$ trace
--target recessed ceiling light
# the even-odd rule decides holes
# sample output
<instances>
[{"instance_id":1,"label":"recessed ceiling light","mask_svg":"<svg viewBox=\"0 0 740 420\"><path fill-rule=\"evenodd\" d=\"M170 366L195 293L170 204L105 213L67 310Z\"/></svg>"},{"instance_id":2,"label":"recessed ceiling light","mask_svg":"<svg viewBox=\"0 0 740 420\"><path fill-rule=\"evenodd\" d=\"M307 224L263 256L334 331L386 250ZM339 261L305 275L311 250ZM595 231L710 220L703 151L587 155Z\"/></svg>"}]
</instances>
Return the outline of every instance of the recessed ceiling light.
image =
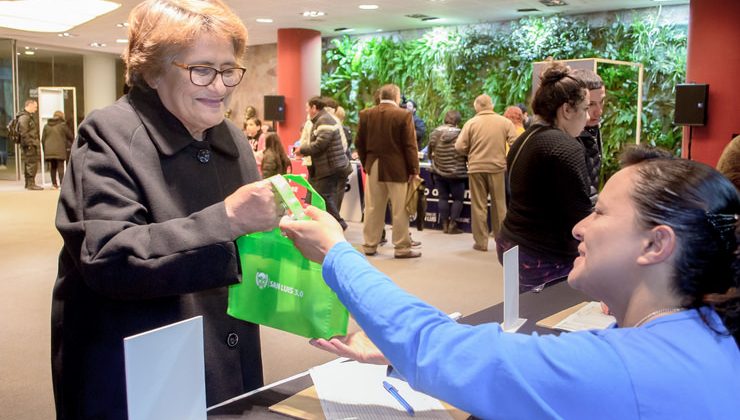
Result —
<instances>
[{"instance_id":1,"label":"recessed ceiling light","mask_svg":"<svg viewBox=\"0 0 740 420\"><path fill-rule=\"evenodd\" d=\"M420 19L425 22L432 22L439 21L443 20L443 18L435 17L427 17Z\"/></svg>"},{"instance_id":2,"label":"recessed ceiling light","mask_svg":"<svg viewBox=\"0 0 740 420\"><path fill-rule=\"evenodd\" d=\"M383 32L383 29L376 29L375 33L376 32Z\"/></svg>"},{"instance_id":3,"label":"recessed ceiling light","mask_svg":"<svg viewBox=\"0 0 740 420\"><path fill-rule=\"evenodd\" d=\"M335 28L334 31L337 32L350 32L355 30L353 28L341 27L339 28Z\"/></svg>"},{"instance_id":4,"label":"recessed ceiling light","mask_svg":"<svg viewBox=\"0 0 740 420\"><path fill-rule=\"evenodd\" d=\"M16 1L0 1L0 27L27 31L56 33L63 32L121 7L120 3L103 0L77 0L73 2L69 1L49 0L18 0Z\"/></svg>"},{"instance_id":5,"label":"recessed ceiling light","mask_svg":"<svg viewBox=\"0 0 740 420\"><path fill-rule=\"evenodd\" d=\"M358 7L363 10L375 10L379 8L379 6L374 4L362 4L358 6Z\"/></svg>"},{"instance_id":6,"label":"recessed ceiling light","mask_svg":"<svg viewBox=\"0 0 740 420\"><path fill-rule=\"evenodd\" d=\"M27 55L35 55L35 53L36 52L32 51L28 50L30 51L25 51L24 54Z\"/></svg>"},{"instance_id":7,"label":"recessed ceiling light","mask_svg":"<svg viewBox=\"0 0 740 420\"><path fill-rule=\"evenodd\" d=\"M118 40L117 38L115 42L119 44L126 44L128 43L128 39L120 38Z\"/></svg>"},{"instance_id":8,"label":"recessed ceiling light","mask_svg":"<svg viewBox=\"0 0 740 420\"><path fill-rule=\"evenodd\" d=\"M122 23L117 23L116 26L120 28L128 27L129 26L128 22L120 22Z\"/></svg>"},{"instance_id":9,"label":"recessed ceiling light","mask_svg":"<svg viewBox=\"0 0 740 420\"><path fill-rule=\"evenodd\" d=\"M106 44L104 43L97 42L93 42L89 44L91 48L92 47L98 48L102 47L106 47Z\"/></svg>"},{"instance_id":10,"label":"recessed ceiling light","mask_svg":"<svg viewBox=\"0 0 740 420\"><path fill-rule=\"evenodd\" d=\"M57 34L59 37L69 37L72 35L68 32L66 32Z\"/></svg>"},{"instance_id":11,"label":"recessed ceiling light","mask_svg":"<svg viewBox=\"0 0 740 420\"><path fill-rule=\"evenodd\" d=\"M539 11L538 9L534 8L519 8L521 9L517 9L517 12L523 13L528 12L535 12Z\"/></svg>"},{"instance_id":12,"label":"recessed ceiling light","mask_svg":"<svg viewBox=\"0 0 740 420\"><path fill-rule=\"evenodd\" d=\"M565 6L569 4L564 1L565 0L540 0L540 3L544 4L544 5L549 7L558 6Z\"/></svg>"},{"instance_id":13,"label":"recessed ceiling light","mask_svg":"<svg viewBox=\"0 0 740 420\"><path fill-rule=\"evenodd\" d=\"M261 23L273 23L273 19L267 18L258 18L257 17L256 22Z\"/></svg>"},{"instance_id":14,"label":"recessed ceiling light","mask_svg":"<svg viewBox=\"0 0 740 420\"><path fill-rule=\"evenodd\" d=\"M321 11L304 11L302 14L302 16L310 18L321 17L325 16L326 14L325 12Z\"/></svg>"}]
</instances>

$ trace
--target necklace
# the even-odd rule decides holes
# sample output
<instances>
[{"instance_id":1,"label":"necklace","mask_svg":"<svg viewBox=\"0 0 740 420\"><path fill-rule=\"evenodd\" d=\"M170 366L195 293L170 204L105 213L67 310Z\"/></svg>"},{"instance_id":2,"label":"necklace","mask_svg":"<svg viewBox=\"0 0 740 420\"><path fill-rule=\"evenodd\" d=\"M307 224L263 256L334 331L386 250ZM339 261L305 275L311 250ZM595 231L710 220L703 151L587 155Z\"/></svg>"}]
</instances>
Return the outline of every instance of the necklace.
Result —
<instances>
[{"instance_id":1,"label":"necklace","mask_svg":"<svg viewBox=\"0 0 740 420\"><path fill-rule=\"evenodd\" d=\"M674 307L672 308L667 308L659 309L650 313L637 322L633 327L634 328L639 327L649 320L653 318L658 315L668 313L674 313L679 312L685 309L681 307Z\"/></svg>"}]
</instances>

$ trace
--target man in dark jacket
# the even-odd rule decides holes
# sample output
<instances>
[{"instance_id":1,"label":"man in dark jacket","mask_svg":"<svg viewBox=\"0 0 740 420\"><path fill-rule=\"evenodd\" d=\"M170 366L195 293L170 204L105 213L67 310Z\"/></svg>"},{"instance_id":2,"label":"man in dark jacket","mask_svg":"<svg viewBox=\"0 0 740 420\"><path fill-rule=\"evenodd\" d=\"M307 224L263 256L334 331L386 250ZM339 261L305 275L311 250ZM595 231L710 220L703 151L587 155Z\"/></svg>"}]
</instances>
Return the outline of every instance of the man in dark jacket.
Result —
<instances>
[{"instance_id":1,"label":"man in dark jacket","mask_svg":"<svg viewBox=\"0 0 740 420\"><path fill-rule=\"evenodd\" d=\"M600 120L603 113L603 109L605 98L605 89L604 84L600 76L590 70L582 69L574 70L574 77L578 77L585 83L590 95L589 110L588 108L589 118L583 131L577 138L584 147L585 151L586 166L588 170L591 189L591 200L595 203L599 188L602 157L602 139L600 131Z\"/></svg>"},{"instance_id":2,"label":"man in dark jacket","mask_svg":"<svg viewBox=\"0 0 740 420\"><path fill-rule=\"evenodd\" d=\"M39 131L37 123L34 116L38 109L38 102L32 98L25 101L24 109L20 114L18 118L24 164L25 188L29 190L40 190L44 189L36 184L35 179L39 164L40 158L40 148Z\"/></svg>"},{"instance_id":3,"label":"man in dark jacket","mask_svg":"<svg viewBox=\"0 0 740 420\"><path fill-rule=\"evenodd\" d=\"M409 98L405 103L405 108L412 113L414 126L415 130L415 135L418 149L421 150L424 138L426 134L426 126L424 122L417 114L417 106L415 101Z\"/></svg>"},{"instance_id":4,"label":"man in dark jacket","mask_svg":"<svg viewBox=\"0 0 740 420\"><path fill-rule=\"evenodd\" d=\"M309 143L300 147L299 154L303 156L310 156L314 170L311 179L311 183L318 193L325 199L327 211L342 225L343 229L347 229L347 224L342 218L339 213L337 194L338 185L343 185L351 169L350 164L343 145L339 126L333 116L325 110L325 102L317 96L308 100L307 111L313 124Z\"/></svg>"}]
</instances>

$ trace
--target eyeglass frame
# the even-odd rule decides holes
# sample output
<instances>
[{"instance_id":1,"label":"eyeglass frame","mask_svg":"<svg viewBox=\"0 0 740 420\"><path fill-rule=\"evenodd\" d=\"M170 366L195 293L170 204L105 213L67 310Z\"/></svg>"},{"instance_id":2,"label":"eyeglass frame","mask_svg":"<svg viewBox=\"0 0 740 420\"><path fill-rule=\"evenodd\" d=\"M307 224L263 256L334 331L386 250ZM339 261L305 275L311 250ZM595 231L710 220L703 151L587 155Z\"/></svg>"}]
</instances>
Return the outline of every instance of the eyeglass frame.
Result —
<instances>
[{"instance_id":1,"label":"eyeglass frame","mask_svg":"<svg viewBox=\"0 0 740 420\"><path fill-rule=\"evenodd\" d=\"M196 86L203 87L209 86L215 81L217 76L220 75L224 86L229 87L234 87L239 85L243 79L243 77L246 72L246 68L240 67L232 67L221 70L215 68L210 66L198 64L192 65L187 65L183 63L179 63L175 61L170 62L175 66L189 71L189 78L192 84ZM196 83L193 79L193 68L206 68L214 71L212 79L208 83L203 85ZM227 85L223 77L224 73L231 70L241 70L241 75L236 83L232 85Z\"/></svg>"}]
</instances>

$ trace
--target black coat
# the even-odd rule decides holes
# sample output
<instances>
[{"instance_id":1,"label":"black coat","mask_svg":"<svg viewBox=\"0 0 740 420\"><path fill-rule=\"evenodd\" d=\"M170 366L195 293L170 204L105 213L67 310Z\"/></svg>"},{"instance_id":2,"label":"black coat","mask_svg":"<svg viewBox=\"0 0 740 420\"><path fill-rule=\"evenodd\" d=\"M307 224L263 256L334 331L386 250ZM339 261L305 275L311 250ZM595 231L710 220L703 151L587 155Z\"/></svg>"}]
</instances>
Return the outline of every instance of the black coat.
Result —
<instances>
[{"instance_id":1,"label":"black coat","mask_svg":"<svg viewBox=\"0 0 740 420\"><path fill-rule=\"evenodd\" d=\"M113 105L90 114L80 127L59 201L56 224L64 240L52 305L52 370L58 419L102 418L123 420L126 416L123 338L201 314L204 318L207 405L211 405L263 385L258 326L227 317L227 285L239 282L239 262L228 224L223 199L242 185L259 179L254 156L240 130L227 121L207 130L204 141L195 141L182 124L165 109L154 91L135 88ZM206 164L198 160L209 154Z\"/></svg>"},{"instance_id":2,"label":"black coat","mask_svg":"<svg viewBox=\"0 0 740 420\"><path fill-rule=\"evenodd\" d=\"M42 142L44 150L44 156L46 160L67 160L67 150L69 150L73 139L73 134L63 119L52 118L47 121L42 134Z\"/></svg>"}]
</instances>

